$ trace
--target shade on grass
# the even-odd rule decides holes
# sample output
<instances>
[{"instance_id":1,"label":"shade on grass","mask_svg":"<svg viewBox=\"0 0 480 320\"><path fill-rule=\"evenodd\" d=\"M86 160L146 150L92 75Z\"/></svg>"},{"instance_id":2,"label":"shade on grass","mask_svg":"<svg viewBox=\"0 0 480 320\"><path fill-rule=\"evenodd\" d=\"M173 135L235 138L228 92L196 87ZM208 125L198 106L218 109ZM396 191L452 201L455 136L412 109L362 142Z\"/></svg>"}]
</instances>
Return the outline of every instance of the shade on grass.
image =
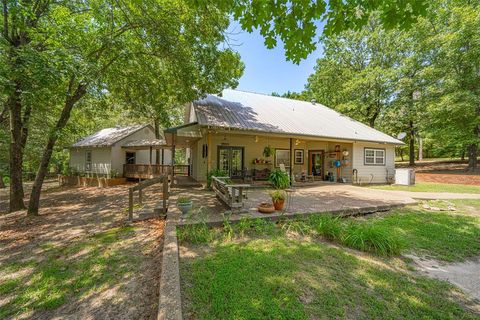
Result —
<instances>
[{"instance_id":1,"label":"shade on grass","mask_svg":"<svg viewBox=\"0 0 480 320\"><path fill-rule=\"evenodd\" d=\"M447 319L456 318L471 319L476 318L453 300L453 295L458 294L452 286L443 282L413 275L409 273L392 269L377 260L360 259L343 251L318 242L301 241L277 237L270 239L259 239L241 243L230 243L216 246L211 254L191 260L182 260L181 267L182 289L186 304L184 312L187 318L210 319L309 319L313 318L404 319Z\"/></svg>"},{"instance_id":2,"label":"shade on grass","mask_svg":"<svg viewBox=\"0 0 480 320\"><path fill-rule=\"evenodd\" d=\"M0 319L15 317L25 312L43 310L54 309L65 303L72 297L85 295L104 286L114 284L120 279L129 275L139 263L139 258L124 250L124 246L129 237L133 235L133 227L129 227L115 228L97 234L79 242L68 243L60 247L52 247L48 245L43 245L44 252L42 261L32 260L13 262L2 265L2 272L8 279L4 281L0 280L0 297L9 297L0 307ZM8 276L18 274L14 277Z\"/></svg>"},{"instance_id":3,"label":"shade on grass","mask_svg":"<svg viewBox=\"0 0 480 320\"><path fill-rule=\"evenodd\" d=\"M480 193L480 186L469 185L455 184L434 183L424 182L419 182L412 186L394 185L378 185L370 186L369 188L377 189L390 190L420 192L438 192L443 193L447 192L454 193L471 193L476 194Z\"/></svg>"}]
</instances>

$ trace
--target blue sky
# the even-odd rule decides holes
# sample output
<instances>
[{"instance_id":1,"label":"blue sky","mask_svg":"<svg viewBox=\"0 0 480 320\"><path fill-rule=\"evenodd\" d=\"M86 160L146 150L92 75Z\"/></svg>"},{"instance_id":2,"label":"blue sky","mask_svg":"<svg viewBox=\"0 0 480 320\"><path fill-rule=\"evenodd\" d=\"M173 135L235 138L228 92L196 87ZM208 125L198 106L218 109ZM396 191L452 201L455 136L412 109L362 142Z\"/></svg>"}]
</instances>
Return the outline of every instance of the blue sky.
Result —
<instances>
[{"instance_id":1,"label":"blue sky","mask_svg":"<svg viewBox=\"0 0 480 320\"><path fill-rule=\"evenodd\" d=\"M242 90L270 94L273 92L283 93L289 90L298 92L303 90L309 76L313 71L316 60L322 55L321 44L317 49L298 65L286 60L284 53L283 44L279 41L278 45L273 49L266 49L263 38L256 30L251 34L241 29L236 22L233 21L229 29L231 38L229 42L232 49L239 52L245 65L244 74L240 80L237 89Z\"/></svg>"}]
</instances>

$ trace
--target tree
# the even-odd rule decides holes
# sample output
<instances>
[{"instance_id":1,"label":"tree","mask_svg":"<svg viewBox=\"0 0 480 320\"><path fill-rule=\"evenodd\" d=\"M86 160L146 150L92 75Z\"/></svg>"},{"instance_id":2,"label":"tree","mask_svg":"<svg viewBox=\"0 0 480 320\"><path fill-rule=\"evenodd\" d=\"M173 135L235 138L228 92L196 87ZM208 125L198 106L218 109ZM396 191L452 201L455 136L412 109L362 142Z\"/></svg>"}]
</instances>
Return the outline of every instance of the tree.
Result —
<instances>
[{"instance_id":1,"label":"tree","mask_svg":"<svg viewBox=\"0 0 480 320\"><path fill-rule=\"evenodd\" d=\"M468 148L469 163L468 168L472 171L476 170L477 166L478 145L480 141L480 5L477 1L451 1L442 6L438 6L434 16L429 17L428 21L431 26L432 35L430 39L433 50L432 66L429 71L429 76L432 80L428 88L429 106L428 105L429 120L428 132L447 145L464 148Z\"/></svg>"},{"instance_id":2,"label":"tree","mask_svg":"<svg viewBox=\"0 0 480 320\"><path fill-rule=\"evenodd\" d=\"M116 70L113 66L126 59L143 59L147 57L156 57L173 66L192 65L199 69L212 67L202 63L221 51L219 44L224 40L221 20L228 21L226 13L218 12L214 13L191 9L182 1L148 1L140 3L133 1L119 1L112 7L108 1L94 0L86 2L50 1L29 2L5 1L3 13L5 20L2 34L6 41L2 42L3 57L11 64L3 72L2 79L6 85L5 95L12 125L10 161L11 181L11 211L23 208L22 169L23 154L28 137L29 121L33 113L49 112L52 116L38 169L30 197L28 214L37 214L41 189L55 145L76 106L81 107L86 96L102 96L109 92L105 80ZM203 79L192 86L202 87L202 83L212 79Z\"/></svg>"},{"instance_id":3,"label":"tree","mask_svg":"<svg viewBox=\"0 0 480 320\"><path fill-rule=\"evenodd\" d=\"M376 126L378 119L391 104L394 91L394 83L397 76L395 68L398 64L399 54L397 50L401 43L401 34L396 30L388 31L384 30L377 17L372 16L371 21L360 31L347 31L338 35L324 38L324 57L317 60L314 73L309 78L306 87L307 94L319 102L332 107L372 127Z\"/></svg>"},{"instance_id":4,"label":"tree","mask_svg":"<svg viewBox=\"0 0 480 320\"><path fill-rule=\"evenodd\" d=\"M288 59L298 63L316 49L318 33L316 22L325 21L323 32L326 37L341 33L346 30L359 30L367 24L372 13L377 12L379 21L385 29L392 29L397 26L403 29L409 28L416 21L418 17L426 14L428 2L420 0L394 0L364 1L360 0L332 1L323 0L319 1L282 0L268 1L239 0L228 0L219 2L224 6L226 11L232 11L235 19L239 21L243 29L252 32L254 28L259 30L261 35L265 38L265 44L269 49L277 46L277 38L281 39L284 44L285 54Z\"/></svg>"}]
</instances>

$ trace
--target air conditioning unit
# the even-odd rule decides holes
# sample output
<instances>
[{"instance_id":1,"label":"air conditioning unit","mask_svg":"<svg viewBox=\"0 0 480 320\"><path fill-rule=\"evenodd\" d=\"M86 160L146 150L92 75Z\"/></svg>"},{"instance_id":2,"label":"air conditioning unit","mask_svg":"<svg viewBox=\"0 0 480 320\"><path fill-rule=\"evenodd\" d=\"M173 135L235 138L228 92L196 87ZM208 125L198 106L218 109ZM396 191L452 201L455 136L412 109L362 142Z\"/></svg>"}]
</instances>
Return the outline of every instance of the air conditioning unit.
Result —
<instances>
[{"instance_id":1,"label":"air conditioning unit","mask_svg":"<svg viewBox=\"0 0 480 320\"><path fill-rule=\"evenodd\" d=\"M414 185L415 183L415 173L414 169L408 168L398 168L400 169L395 169L395 184L400 185Z\"/></svg>"}]
</instances>

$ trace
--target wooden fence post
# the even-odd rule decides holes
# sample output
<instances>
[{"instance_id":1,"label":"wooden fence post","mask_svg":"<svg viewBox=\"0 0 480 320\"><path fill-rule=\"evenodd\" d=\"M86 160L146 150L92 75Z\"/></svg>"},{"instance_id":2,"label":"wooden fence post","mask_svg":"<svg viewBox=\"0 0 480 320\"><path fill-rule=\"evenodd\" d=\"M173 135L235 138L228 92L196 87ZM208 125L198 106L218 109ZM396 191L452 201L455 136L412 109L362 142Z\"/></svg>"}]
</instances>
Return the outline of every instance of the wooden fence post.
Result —
<instances>
[{"instance_id":1,"label":"wooden fence post","mask_svg":"<svg viewBox=\"0 0 480 320\"><path fill-rule=\"evenodd\" d=\"M168 174L163 176L163 188L162 193L163 207L163 211L165 215L167 212L167 200L169 196L169 194L168 187L169 189L168 182Z\"/></svg>"},{"instance_id":2,"label":"wooden fence post","mask_svg":"<svg viewBox=\"0 0 480 320\"><path fill-rule=\"evenodd\" d=\"M142 189L140 189L138 190L139 194L139 204L143 204L143 193Z\"/></svg>"},{"instance_id":3,"label":"wooden fence post","mask_svg":"<svg viewBox=\"0 0 480 320\"><path fill-rule=\"evenodd\" d=\"M129 190L129 221L132 221L133 219L133 190L131 187Z\"/></svg>"}]
</instances>

